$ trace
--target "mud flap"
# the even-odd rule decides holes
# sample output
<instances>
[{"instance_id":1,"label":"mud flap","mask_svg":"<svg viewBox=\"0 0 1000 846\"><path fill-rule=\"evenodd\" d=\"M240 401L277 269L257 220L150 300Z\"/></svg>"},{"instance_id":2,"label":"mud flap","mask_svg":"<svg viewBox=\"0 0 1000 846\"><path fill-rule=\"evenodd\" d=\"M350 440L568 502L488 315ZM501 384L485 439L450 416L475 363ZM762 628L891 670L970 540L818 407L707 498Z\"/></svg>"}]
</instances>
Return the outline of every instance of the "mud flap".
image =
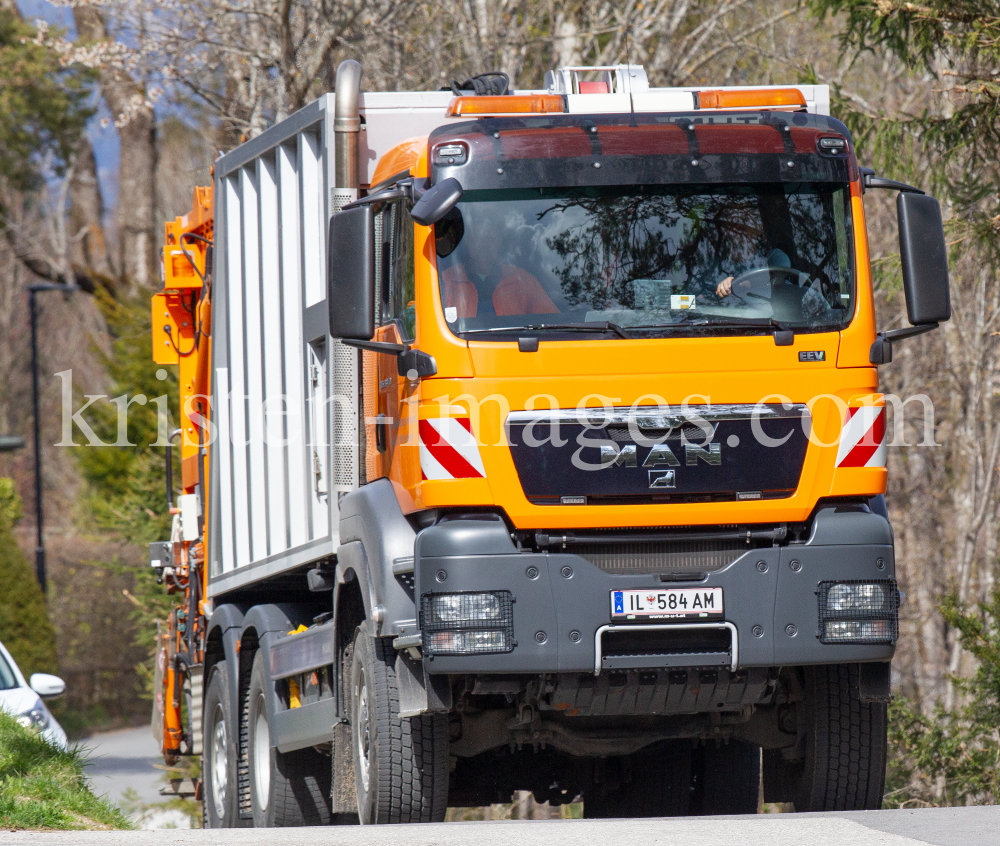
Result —
<instances>
[{"instance_id":1,"label":"mud flap","mask_svg":"<svg viewBox=\"0 0 1000 846\"><path fill-rule=\"evenodd\" d=\"M401 650L396 656L395 667L399 698L400 718L407 718L436 713L448 713L452 706L451 687L447 676L430 676L423 667L423 662L414 660Z\"/></svg>"},{"instance_id":2,"label":"mud flap","mask_svg":"<svg viewBox=\"0 0 1000 846\"><path fill-rule=\"evenodd\" d=\"M188 717L189 727L188 736L190 740L190 754L197 757L202 754L203 744L202 740L203 734L203 664L196 664L188 667L188 675L190 695L188 701Z\"/></svg>"},{"instance_id":3,"label":"mud flap","mask_svg":"<svg viewBox=\"0 0 1000 846\"><path fill-rule=\"evenodd\" d=\"M156 652L154 668L153 699L153 705L151 717L151 729L154 737L162 750L164 735L165 701L164 684L167 660L166 638L162 632L161 622L157 619Z\"/></svg>"}]
</instances>

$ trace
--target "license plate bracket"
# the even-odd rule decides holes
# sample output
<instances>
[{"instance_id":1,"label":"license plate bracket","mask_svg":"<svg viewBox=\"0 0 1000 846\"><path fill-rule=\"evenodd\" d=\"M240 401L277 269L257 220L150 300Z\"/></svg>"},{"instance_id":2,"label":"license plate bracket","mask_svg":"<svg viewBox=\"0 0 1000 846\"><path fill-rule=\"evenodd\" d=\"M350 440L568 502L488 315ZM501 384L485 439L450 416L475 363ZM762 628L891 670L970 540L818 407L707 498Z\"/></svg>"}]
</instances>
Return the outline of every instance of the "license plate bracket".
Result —
<instances>
[{"instance_id":1,"label":"license plate bracket","mask_svg":"<svg viewBox=\"0 0 1000 846\"><path fill-rule=\"evenodd\" d=\"M723 619L724 613L722 587L692 588L627 589L610 591L610 617L612 621L654 621L698 621L703 620L707 621Z\"/></svg>"}]
</instances>

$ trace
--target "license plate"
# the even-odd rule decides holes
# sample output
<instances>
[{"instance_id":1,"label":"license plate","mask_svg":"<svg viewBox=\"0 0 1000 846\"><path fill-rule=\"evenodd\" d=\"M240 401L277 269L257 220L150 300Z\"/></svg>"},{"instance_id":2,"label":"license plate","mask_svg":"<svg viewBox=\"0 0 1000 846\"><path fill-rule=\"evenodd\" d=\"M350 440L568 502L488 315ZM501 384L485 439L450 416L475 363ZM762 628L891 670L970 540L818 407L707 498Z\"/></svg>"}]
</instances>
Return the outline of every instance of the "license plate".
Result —
<instances>
[{"instance_id":1,"label":"license plate","mask_svg":"<svg viewBox=\"0 0 1000 846\"><path fill-rule=\"evenodd\" d=\"M611 619L638 619L713 619L723 617L723 592L721 587L706 588L684 588L641 590L611 590Z\"/></svg>"}]
</instances>

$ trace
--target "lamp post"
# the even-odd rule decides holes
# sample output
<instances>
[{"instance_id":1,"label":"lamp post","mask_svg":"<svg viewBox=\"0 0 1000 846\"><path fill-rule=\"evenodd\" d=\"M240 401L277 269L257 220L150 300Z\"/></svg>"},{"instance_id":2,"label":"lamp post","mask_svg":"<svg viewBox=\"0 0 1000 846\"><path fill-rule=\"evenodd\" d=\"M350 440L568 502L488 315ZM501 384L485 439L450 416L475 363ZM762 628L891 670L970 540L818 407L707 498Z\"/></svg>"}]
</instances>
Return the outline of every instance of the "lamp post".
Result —
<instances>
[{"instance_id":1,"label":"lamp post","mask_svg":"<svg viewBox=\"0 0 1000 846\"><path fill-rule=\"evenodd\" d=\"M46 564L43 531L43 504L39 398L39 382L37 336L37 317L36 294L40 292L57 290L67 292L80 290L79 286L50 283L36 283L28 286L30 319L31 347L33 424L35 479L35 503L37 530L36 555L36 575L43 592L46 592Z\"/></svg>"}]
</instances>

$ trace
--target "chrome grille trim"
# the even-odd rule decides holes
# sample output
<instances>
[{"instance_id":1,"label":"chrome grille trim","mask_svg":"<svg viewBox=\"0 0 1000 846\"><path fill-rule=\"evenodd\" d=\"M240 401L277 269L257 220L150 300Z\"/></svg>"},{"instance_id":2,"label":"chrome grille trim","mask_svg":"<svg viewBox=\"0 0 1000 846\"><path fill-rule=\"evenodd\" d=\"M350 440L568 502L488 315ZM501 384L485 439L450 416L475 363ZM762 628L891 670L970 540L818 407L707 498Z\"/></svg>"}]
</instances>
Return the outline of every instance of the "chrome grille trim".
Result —
<instances>
[{"instance_id":1,"label":"chrome grille trim","mask_svg":"<svg viewBox=\"0 0 1000 846\"><path fill-rule=\"evenodd\" d=\"M571 424L598 426L635 424L639 429L673 429L703 421L742 420L811 417L809 409L805 404L797 403L787 405L758 403L754 404L723 404L713 405L616 407L608 409L596 408L574 409L551 409L511 412L506 419L509 424L526 424L537 421L546 421Z\"/></svg>"}]
</instances>

